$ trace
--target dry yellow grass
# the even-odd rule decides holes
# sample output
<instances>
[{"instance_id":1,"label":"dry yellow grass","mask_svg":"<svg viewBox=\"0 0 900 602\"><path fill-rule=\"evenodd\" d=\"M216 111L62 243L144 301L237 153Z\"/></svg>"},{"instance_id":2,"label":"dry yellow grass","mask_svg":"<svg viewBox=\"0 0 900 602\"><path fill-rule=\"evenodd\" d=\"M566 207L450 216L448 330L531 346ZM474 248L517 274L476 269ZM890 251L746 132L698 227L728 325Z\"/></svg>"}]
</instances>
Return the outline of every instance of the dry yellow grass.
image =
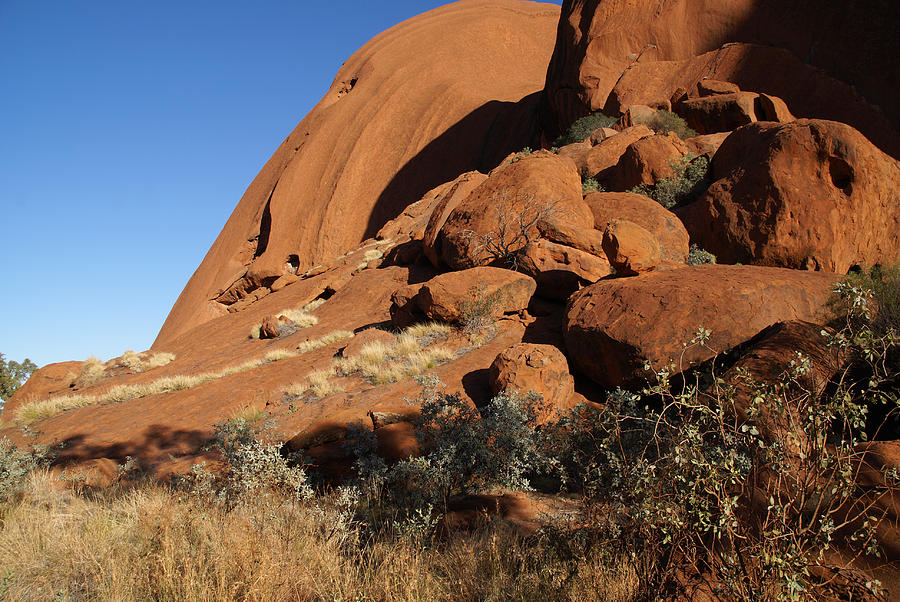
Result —
<instances>
[{"instance_id":1,"label":"dry yellow grass","mask_svg":"<svg viewBox=\"0 0 900 602\"><path fill-rule=\"evenodd\" d=\"M494 522L472 533L459 533L430 547L382 533L372 539L359 537L358 527L341 516L328 497L306 502L257 496L229 511L208 501L148 484L127 491L114 489L87 497L64 491L44 473L32 478L22 500L0 509L0 596L4 600L146 600L227 601L360 600L393 601L476 600L556 600L625 602L638 599L640 580L632 560L597 551L563 560L547 542L528 543L502 522Z\"/></svg>"},{"instance_id":2,"label":"dry yellow grass","mask_svg":"<svg viewBox=\"0 0 900 602\"><path fill-rule=\"evenodd\" d=\"M96 383L104 377L106 369L104 362L99 358L95 356L90 356L83 362L82 369L77 381L80 385L84 386Z\"/></svg>"},{"instance_id":3,"label":"dry yellow grass","mask_svg":"<svg viewBox=\"0 0 900 602\"><path fill-rule=\"evenodd\" d=\"M320 305L314 301L301 308L287 309L281 311L276 314L276 317L280 316L285 318L293 325L292 331L294 331L314 325L319 321L317 317L308 313ZM250 331L250 337L254 339L259 339L261 331L261 324L255 324Z\"/></svg>"},{"instance_id":4,"label":"dry yellow grass","mask_svg":"<svg viewBox=\"0 0 900 602\"><path fill-rule=\"evenodd\" d=\"M164 366L172 362L176 357L173 353L161 352L155 353L147 352L137 353L131 350L127 350L122 356L108 362L122 366L135 373L140 373L155 368Z\"/></svg>"},{"instance_id":5,"label":"dry yellow grass","mask_svg":"<svg viewBox=\"0 0 900 602\"><path fill-rule=\"evenodd\" d=\"M320 338L302 343L296 351L278 350L271 352L264 358L258 358L214 372L209 372L192 375L176 375L162 378L146 383L116 386L106 391L92 395L67 395L32 401L19 407L15 416L16 422L25 425L47 418L68 410L106 403L119 403L151 395L171 392L194 387L200 384L256 368L270 362L299 355L307 352L353 336L350 331L334 331Z\"/></svg>"},{"instance_id":6,"label":"dry yellow grass","mask_svg":"<svg viewBox=\"0 0 900 602\"><path fill-rule=\"evenodd\" d=\"M243 420L249 424L253 424L265 418L266 412L259 408L251 406L246 406L232 413L228 419L229 421L238 420Z\"/></svg>"},{"instance_id":7,"label":"dry yellow grass","mask_svg":"<svg viewBox=\"0 0 900 602\"><path fill-rule=\"evenodd\" d=\"M331 379L335 376L334 370L329 368L315 371L306 376L304 381L288 385L283 391L290 395L299 397L310 396L315 399L322 398L335 393L343 391L343 387Z\"/></svg>"}]
</instances>

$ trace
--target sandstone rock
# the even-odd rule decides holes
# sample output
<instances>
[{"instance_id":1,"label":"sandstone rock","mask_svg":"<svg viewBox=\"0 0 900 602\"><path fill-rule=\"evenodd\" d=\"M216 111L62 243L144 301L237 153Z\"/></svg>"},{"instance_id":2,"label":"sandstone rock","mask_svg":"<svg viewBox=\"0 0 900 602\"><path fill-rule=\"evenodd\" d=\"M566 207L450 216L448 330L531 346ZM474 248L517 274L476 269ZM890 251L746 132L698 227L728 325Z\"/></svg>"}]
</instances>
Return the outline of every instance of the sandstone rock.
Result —
<instances>
[{"instance_id":1,"label":"sandstone rock","mask_svg":"<svg viewBox=\"0 0 900 602\"><path fill-rule=\"evenodd\" d=\"M607 259L571 247L541 239L527 245L518 255L518 269L534 278L537 284L537 294L545 298L564 301L581 286L593 282L612 273Z\"/></svg>"},{"instance_id":2,"label":"sandstone rock","mask_svg":"<svg viewBox=\"0 0 900 602\"><path fill-rule=\"evenodd\" d=\"M736 93L741 91L737 84L729 82L710 79L704 79L697 83L698 92L700 97L704 97Z\"/></svg>"},{"instance_id":3,"label":"sandstone rock","mask_svg":"<svg viewBox=\"0 0 900 602\"><path fill-rule=\"evenodd\" d=\"M574 163L569 159L544 151L538 151L515 162L502 165L496 169L451 212L438 236L442 261L452 269L462 269L494 263L503 266L509 257L539 235L538 223L550 218L578 225L590 222L590 212L583 200L581 180Z\"/></svg>"},{"instance_id":4,"label":"sandstone rock","mask_svg":"<svg viewBox=\"0 0 900 602\"><path fill-rule=\"evenodd\" d=\"M690 89L703 78L734 82L744 90L764 91L782 97L796 114L850 123L887 152L900 157L900 141L896 129L900 119L900 79L885 80L884 74L893 72L900 42L894 32L900 6L892 3L887 14L882 0L864 0L850 4L831 0L816 3L769 0L674 0L661 3L627 2L623 0L588 0L564 5L541 107L541 121L547 136L552 137L582 115L595 110L610 108L613 88L627 87L636 93L622 98L620 108L670 97L677 88Z\"/></svg>"},{"instance_id":5,"label":"sandstone rock","mask_svg":"<svg viewBox=\"0 0 900 602\"><path fill-rule=\"evenodd\" d=\"M759 123L742 127L726 139L715 156L712 169L715 181L701 199L677 211L694 241L726 263L752 263L790 267L819 269L844 273L852 266L896 262L900 256L900 163L881 152L858 132L848 125L818 120L799 120L787 124Z\"/></svg>"},{"instance_id":6,"label":"sandstone rock","mask_svg":"<svg viewBox=\"0 0 900 602\"><path fill-rule=\"evenodd\" d=\"M619 219L637 224L652 234L658 242L663 261L683 263L689 251L689 237L686 229L677 216L646 196L631 193L597 192L586 195L585 200L594 215L594 227L602 232L610 222Z\"/></svg>"},{"instance_id":7,"label":"sandstone rock","mask_svg":"<svg viewBox=\"0 0 900 602\"><path fill-rule=\"evenodd\" d=\"M596 145L606 139L618 134L620 132L612 128L602 127L594 130L591 134L590 141L592 145Z\"/></svg>"},{"instance_id":8,"label":"sandstone rock","mask_svg":"<svg viewBox=\"0 0 900 602\"><path fill-rule=\"evenodd\" d=\"M754 122L758 120L755 110L755 104L758 94L751 92L738 92L685 100L678 106L678 114L685 119L688 125L699 133L704 134L731 131L741 126Z\"/></svg>"},{"instance_id":9,"label":"sandstone rock","mask_svg":"<svg viewBox=\"0 0 900 602\"><path fill-rule=\"evenodd\" d=\"M285 274L277 279L270 287L271 292L276 292L297 281L301 278L294 274Z\"/></svg>"},{"instance_id":10,"label":"sandstone rock","mask_svg":"<svg viewBox=\"0 0 900 602\"><path fill-rule=\"evenodd\" d=\"M592 220L576 224L569 220L552 217L542 221L538 225L538 230L541 236L547 240L574 248L599 257L604 256L602 245L602 233L594 229Z\"/></svg>"},{"instance_id":11,"label":"sandstone rock","mask_svg":"<svg viewBox=\"0 0 900 602\"><path fill-rule=\"evenodd\" d=\"M587 171L587 157L593 145L591 140L584 141L566 145L559 149L558 155L564 157L571 159L575 164L579 174L585 174Z\"/></svg>"},{"instance_id":12,"label":"sandstone rock","mask_svg":"<svg viewBox=\"0 0 900 602\"><path fill-rule=\"evenodd\" d=\"M377 328L368 328L356 334L341 351L341 357L346 358L350 358L358 355L362 348L369 344L379 342L389 345L395 341L395 336L384 330Z\"/></svg>"},{"instance_id":13,"label":"sandstone rock","mask_svg":"<svg viewBox=\"0 0 900 602\"><path fill-rule=\"evenodd\" d=\"M688 153L698 156L705 156L710 159L714 156L718 149L731 132L720 132L718 133L702 135L689 138L684 141Z\"/></svg>"},{"instance_id":14,"label":"sandstone rock","mask_svg":"<svg viewBox=\"0 0 900 602\"><path fill-rule=\"evenodd\" d=\"M634 275L652 270L662 262L662 256L659 243L653 234L635 223L623 220L614 220L606 226L603 237L603 248L611 265L619 275Z\"/></svg>"},{"instance_id":15,"label":"sandstone rock","mask_svg":"<svg viewBox=\"0 0 900 602\"><path fill-rule=\"evenodd\" d=\"M259 339L273 339L279 336L278 326L279 322L275 316L270 315L263 318L260 328Z\"/></svg>"},{"instance_id":16,"label":"sandstone rock","mask_svg":"<svg viewBox=\"0 0 900 602\"><path fill-rule=\"evenodd\" d=\"M653 131L645 125L638 125L626 129L613 136L605 139L591 149L587 156L585 170L586 174L599 179L606 179L610 170L615 167L626 150L631 144L643 138L653 135Z\"/></svg>"},{"instance_id":17,"label":"sandstone rock","mask_svg":"<svg viewBox=\"0 0 900 602\"><path fill-rule=\"evenodd\" d=\"M503 391L517 391L524 394L532 391L542 396L544 406L538 417L538 422L543 423L558 417L561 413L577 404L572 403L574 392L574 380L569 371L566 356L554 346L525 343L519 343L508 348L498 355L491 365L489 371L489 378L491 389L495 395Z\"/></svg>"},{"instance_id":18,"label":"sandstone rock","mask_svg":"<svg viewBox=\"0 0 900 602\"><path fill-rule=\"evenodd\" d=\"M826 305L837 277L830 274L748 266L705 265L648 273L629 278L607 279L586 287L571 297L568 304L564 332L569 357L580 370L600 385L609 388L622 385L639 386L648 375L644 371L644 361L649 361L653 369L661 369L671 361L675 362L675 372L679 372L749 340L766 327L778 322L793 320L820 321L826 316ZM696 336L700 327L710 331L708 344L683 346Z\"/></svg>"},{"instance_id":19,"label":"sandstone rock","mask_svg":"<svg viewBox=\"0 0 900 602\"><path fill-rule=\"evenodd\" d=\"M406 285L395 291L391 296L390 314L392 323L400 330L425 318L415 301L417 295L422 286L421 285Z\"/></svg>"},{"instance_id":20,"label":"sandstone rock","mask_svg":"<svg viewBox=\"0 0 900 602\"><path fill-rule=\"evenodd\" d=\"M536 289L536 282L529 276L504 269L492 267L478 267L470 269L442 274L435 277L423 284L415 299L416 304L426 316L432 319L449 323L458 322L461 318L466 306L483 299L493 299L489 312L495 317L525 309Z\"/></svg>"},{"instance_id":21,"label":"sandstone rock","mask_svg":"<svg viewBox=\"0 0 900 602\"><path fill-rule=\"evenodd\" d=\"M760 120L787 123L796 119L791 113L786 104L782 99L772 95L761 93L757 99L757 115Z\"/></svg>"},{"instance_id":22,"label":"sandstone rock","mask_svg":"<svg viewBox=\"0 0 900 602\"><path fill-rule=\"evenodd\" d=\"M487 179L487 175L477 172L469 172L460 176L451 183L443 186L436 193L438 200L429 218L423 237L423 250L426 257L435 267L439 267L440 248L436 246L439 232L449 216L459 203L463 200L478 186Z\"/></svg>"},{"instance_id":23,"label":"sandstone rock","mask_svg":"<svg viewBox=\"0 0 900 602\"><path fill-rule=\"evenodd\" d=\"M646 123L646 121L652 117L656 110L644 104L634 104L625 109L619 121L620 127L625 128Z\"/></svg>"},{"instance_id":24,"label":"sandstone rock","mask_svg":"<svg viewBox=\"0 0 900 602\"><path fill-rule=\"evenodd\" d=\"M626 191L640 185L651 185L663 178L673 175L672 163L679 160L687 154L687 148L685 144L677 135L671 133L666 135L656 135L643 138L631 144L619 160L610 183L611 190Z\"/></svg>"},{"instance_id":25,"label":"sandstone rock","mask_svg":"<svg viewBox=\"0 0 900 602\"><path fill-rule=\"evenodd\" d=\"M205 310L206 303L234 281L237 270L244 270L251 288L264 284L266 279L279 276L287 256L298 255L300 272L352 249L429 190L468 171L492 169L509 151L533 144L539 132L533 117L553 46L559 15L559 6L509 0L480 0L448 4L407 20L382 33L358 50L342 66L321 101L290 133L247 190L225 227L175 304L157 340L160 346L211 317Z\"/></svg>"}]
</instances>

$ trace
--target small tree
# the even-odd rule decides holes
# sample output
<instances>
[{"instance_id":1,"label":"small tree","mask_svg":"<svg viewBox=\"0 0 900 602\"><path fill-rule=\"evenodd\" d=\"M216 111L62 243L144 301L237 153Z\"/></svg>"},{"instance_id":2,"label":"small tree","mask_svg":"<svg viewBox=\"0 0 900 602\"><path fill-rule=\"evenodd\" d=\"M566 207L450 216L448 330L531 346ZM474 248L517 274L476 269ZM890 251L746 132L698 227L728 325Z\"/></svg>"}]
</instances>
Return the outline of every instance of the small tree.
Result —
<instances>
[{"instance_id":1,"label":"small tree","mask_svg":"<svg viewBox=\"0 0 900 602\"><path fill-rule=\"evenodd\" d=\"M9 399L15 392L30 376L38 368L31 360L26 358L23 362L19 363L11 360L7 361L5 359L4 354L0 353L0 399L5 400Z\"/></svg>"},{"instance_id":2,"label":"small tree","mask_svg":"<svg viewBox=\"0 0 900 602\"><path fill-rule=\"evenodd\" d=\"M556 202L538 201L533 193L511 202L506 197L497 209L497 227L483 233L467 229L462 233L473 244L475 253L482 253L490 260L503 264L514 272L518 268L517 252L540 237L538 224L553 217L557 213Z\"/></svg>"}]
</instances>

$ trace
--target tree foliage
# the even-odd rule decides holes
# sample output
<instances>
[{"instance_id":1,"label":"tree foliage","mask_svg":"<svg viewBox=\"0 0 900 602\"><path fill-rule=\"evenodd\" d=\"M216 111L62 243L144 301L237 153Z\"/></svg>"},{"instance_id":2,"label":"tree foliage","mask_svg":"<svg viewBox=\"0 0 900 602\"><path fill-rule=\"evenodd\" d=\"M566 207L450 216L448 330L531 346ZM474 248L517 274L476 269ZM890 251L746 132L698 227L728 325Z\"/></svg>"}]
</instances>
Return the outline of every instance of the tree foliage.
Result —
<instances>
[{"instance_id":1,"label":"tree foliage","mask_svg":"<svg viewBox=\"0 0 900 602\"><path fill-rule=\"evenodd\" d=\"M29 359L26 359L20 363L12 360L6 361L4 354L0 353L0 399L5 400L9 399L13 394L30 376L38 367Z\"/></svg>"}]
</instances>

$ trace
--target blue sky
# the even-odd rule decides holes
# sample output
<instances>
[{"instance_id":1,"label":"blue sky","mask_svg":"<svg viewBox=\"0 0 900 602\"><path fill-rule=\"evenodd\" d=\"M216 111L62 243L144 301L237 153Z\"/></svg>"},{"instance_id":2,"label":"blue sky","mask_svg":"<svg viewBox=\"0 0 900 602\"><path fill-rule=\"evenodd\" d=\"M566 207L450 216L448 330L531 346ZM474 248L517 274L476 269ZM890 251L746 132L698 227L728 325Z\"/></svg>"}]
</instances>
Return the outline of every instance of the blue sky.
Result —
<instances>
[{"instance_id":1,"label":"blue sky","mask_svg":"<svg viewBox=\"0 0 900 602\"><path fill-rule=\"evenodd\" d=\"M324 94L341 64L374 35L403 20L445 3L435 1L347 2L110 0L70 1L0 0L0 196L4 289L0 297L0 351L14 361L29 357L39 365L96 355L106 360L128 349L143 350L150 346L174 301L216 237L249 183L278 145Z\"/></svg>"}]
</instances>

